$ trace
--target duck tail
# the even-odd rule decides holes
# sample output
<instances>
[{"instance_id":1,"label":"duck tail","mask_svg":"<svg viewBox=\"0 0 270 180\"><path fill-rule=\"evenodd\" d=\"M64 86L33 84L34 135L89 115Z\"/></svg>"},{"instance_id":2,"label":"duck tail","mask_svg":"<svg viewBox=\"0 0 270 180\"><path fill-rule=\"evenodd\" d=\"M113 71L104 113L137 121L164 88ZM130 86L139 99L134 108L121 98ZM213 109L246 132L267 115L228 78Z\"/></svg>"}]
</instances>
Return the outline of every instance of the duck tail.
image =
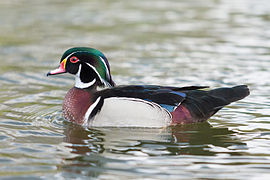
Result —
<instances>
[{"instance_id":1,"label":"duck tail","mask_svg":"<svg viewBox=\"0 0 270 180\"><path fill-rule=\"evenodd\" d=\"M197 90L193 90L186 92L188 94L184 102L179 106L176 109L173 113L173 124L181 124L201 122L208 119L222 108L227 105L231 103L242 99L249 95L249 88L245 85L240 85L230 88L222 88L214 89L209 91Z\"/></svg>"},{"instance_id":2,"label":"duck tail","mask_svg":"<svg viewBox=\"0 0 270 180\"><path fill-rule=\"evenodd\" d=\"M247 85L240 85L230 88L226 88L228 87L223 88L219 88L208 91L208 93L199 100L197 106L200 112L199 119L203 121L209 118L225 106L230 104L231 103L242 99L249 95L250 93L249 89Z\"/></svg>"},{"instance_id":3,"label":"duck tail","mask_svg":"<svg viewBox=\"0 0 270 180\"><path fill-rule=\"evenodd\" d=\"M214 97L220 98L224 100L225 105L242 99L249 95L250 93L249 89L247 85L241 85L230 88L222 88L214 89L210 91L209 90L209 95L213 96Z\"/></svg>"}]
</instances>

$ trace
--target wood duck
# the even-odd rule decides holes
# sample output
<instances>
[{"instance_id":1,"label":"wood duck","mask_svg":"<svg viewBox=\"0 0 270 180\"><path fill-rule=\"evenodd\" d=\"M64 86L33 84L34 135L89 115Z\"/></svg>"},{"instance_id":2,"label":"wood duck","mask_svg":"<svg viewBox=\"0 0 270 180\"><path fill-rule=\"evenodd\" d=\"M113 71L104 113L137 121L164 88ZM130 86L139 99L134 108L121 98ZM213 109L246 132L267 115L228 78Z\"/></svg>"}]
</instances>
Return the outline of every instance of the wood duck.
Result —
<instances>
[{"instance_id":1,"label":"wood duck","mask_svg":"<svg viewBox=\"0 0 270 180\"><path fill-rule=\"evenodd\" d=\"M204 90L208 86L199 86L177 87L150 85L126 85L116 86L112 78L110 71L110 67L107 58L98 50L92 48L82 47L76 47L67 50L63 55L60 61L60 66L56 69L51 71L46 75L54 75L68 72L69 73L75 75L75 86L68 91L64 99L62 108L64 118L72 122L89 127L164 127L174 125L202 122L207 120L219 110L230 103L241 99L249 95L249 90L246 85L242 85L229 88L221 88L210 90Z\"/></svg>"}]
</instances>

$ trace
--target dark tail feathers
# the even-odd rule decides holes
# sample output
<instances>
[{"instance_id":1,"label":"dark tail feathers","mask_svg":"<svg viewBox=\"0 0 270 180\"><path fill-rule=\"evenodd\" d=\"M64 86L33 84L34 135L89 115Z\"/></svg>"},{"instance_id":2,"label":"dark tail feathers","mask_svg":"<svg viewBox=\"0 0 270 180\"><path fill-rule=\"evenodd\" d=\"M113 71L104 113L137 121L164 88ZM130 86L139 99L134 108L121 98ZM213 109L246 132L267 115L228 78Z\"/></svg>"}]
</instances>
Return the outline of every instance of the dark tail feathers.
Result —
<instances>
[{"instance_id":1,"label":"dark tail feathers","mask_svg":"<svg viewBox=\"0 0 270 180\"><path fill-rule=\"evenodd\" d=\"M241 86L237 86L230 88L221 88L215 89L208 91L195 90L187 93L188 95L186 99L182 104L189 109L189 111L195 121L195 122L199 122L204 121L211 117L213 115L219 110L225 106L235 101L242 99L250 94L248 87L245 85L239 85Z\"/></svg>"},{"instance_id":2,"label":"dark tail feathers","mask_svg":"<svg viewBox=\"0 0 270 180\"><path fill-rule=\"evenodd\" d=\"M209 91L209 95L224 99L224 102L228 101L227 102L228 104L232 102L234 102L240 100L244 98L250 94L249 89L247 86L248 85L240 85L230 88L220 88Z\"/></svg>"}]
</instances>

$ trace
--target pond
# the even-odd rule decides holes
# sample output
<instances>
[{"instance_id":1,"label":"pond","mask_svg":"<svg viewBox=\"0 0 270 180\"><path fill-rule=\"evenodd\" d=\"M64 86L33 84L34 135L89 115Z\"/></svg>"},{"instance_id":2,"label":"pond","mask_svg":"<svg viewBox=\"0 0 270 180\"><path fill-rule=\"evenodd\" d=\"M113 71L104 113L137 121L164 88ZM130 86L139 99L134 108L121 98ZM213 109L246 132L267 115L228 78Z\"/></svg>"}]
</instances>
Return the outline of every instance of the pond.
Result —
<instances>
[{"instance_id":1,"label":"pond","mask_svg":"<svg viewBox=\"0 0 270 180\"><path fill-rule=\"evenodd\" d=\"M270 179L270 78L269 74L270 60L270 4L268 0L253 1L249 0L185 0L181 1L171 0L166 1L158 0L139 1L123 0L110 1L106 0L80 1L64 0L56 1L13 0L0 2L0 52L1 56L0 79L0 177L8 179L74 179L192 179ZM207 85L213 88L247 84L251 90L250 96L226 107L213 116L208 122L162 129L132 128L86 128L65 121L61 114L61 106L64 95L73 85L75 78L67 74L53 77L45 77L48 71L58 66L62 53L67 49L75 46L84 46L96 48L103 51L109 60L114 81L118 84L150 84L179 86L198 85Z\"/></svg>"}]
</instances>

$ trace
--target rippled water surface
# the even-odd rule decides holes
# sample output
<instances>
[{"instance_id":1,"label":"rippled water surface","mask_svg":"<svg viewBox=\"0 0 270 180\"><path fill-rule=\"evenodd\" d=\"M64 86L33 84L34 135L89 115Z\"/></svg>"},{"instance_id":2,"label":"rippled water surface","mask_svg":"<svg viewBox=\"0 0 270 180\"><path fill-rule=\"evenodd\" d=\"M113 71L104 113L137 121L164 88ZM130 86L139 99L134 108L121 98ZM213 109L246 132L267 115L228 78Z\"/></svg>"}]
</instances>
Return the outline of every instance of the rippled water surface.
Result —
<instances>
[{"instance_id":1,"label":"rippled water surface","mask_svg":"<svg viewBox=\"0 0 270 180\"><path fill-rule=\"evenodd\" d=\"M270 179L270 78L269 74L270 60L270 2L266 0L203 0L163 1L159 0L139 1L128 0L124 1L95 0L91 1L12 0L0 2L0 140L0 178L51 179L89 179L89 177L99 179L188 179L192 178L219 179ZM71 46L88 46L97 48L104 52L110 62L113 76L117 84L153 84L183 86L188 85L208 85L212 87L231 86L238 84L248 84L252 94L247 98L224 108L206 123L161 129L146 129L108 128L88 129L66 122L61 115L61 106L64 95L73 84L73 77L66 75L50 78L44 75L59 64L59 59L64 51Z\"/></svg>"}]
</instances>

